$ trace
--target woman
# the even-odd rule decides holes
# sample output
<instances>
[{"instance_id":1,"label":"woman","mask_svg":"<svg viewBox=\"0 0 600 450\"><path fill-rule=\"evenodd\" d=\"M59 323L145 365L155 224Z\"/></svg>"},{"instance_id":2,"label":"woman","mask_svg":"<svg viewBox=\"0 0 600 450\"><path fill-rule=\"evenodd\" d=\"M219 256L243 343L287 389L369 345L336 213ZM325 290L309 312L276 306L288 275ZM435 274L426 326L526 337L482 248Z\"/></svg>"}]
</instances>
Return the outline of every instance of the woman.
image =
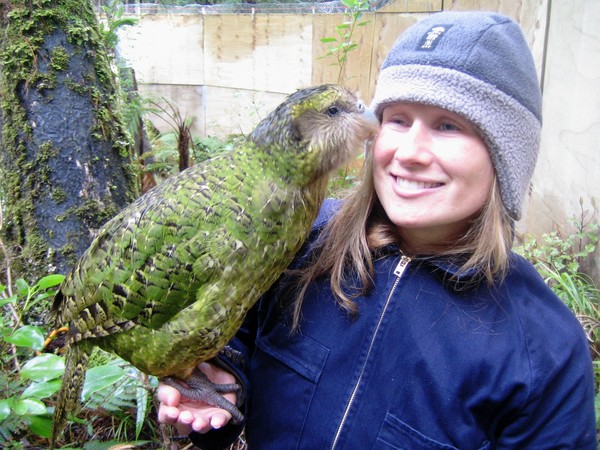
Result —
<instances>
[{"instance_id":1,"label":"woman","mask_svg":"<svg viewBox=\"0 0 600 450\"><path fill-rule=\"evenodd\" d=\"M530 448L596 449L593 375L586 340L578 321L544 283L531 264L511 252L514 220L518 220L537 156L541 123L541 95L532 57L518 25L502 15L483 12L433 14L406 31L394 45L382 67L372 107L381 120L381 129L366 157L364 180L343 202L326 202L306 247L293 266L249 314L245 325L231 345L244 355L244 367L227 360L228 371L211 364L202 365L214 381L231 382L236 379L243 385L247 440L250 449L455 449ZM221 448L239 433L241 425L230 424L228 412L183 399L168 386L159 387L159 419L189 433L200 448Z\"/></svg>"}]
</instances>

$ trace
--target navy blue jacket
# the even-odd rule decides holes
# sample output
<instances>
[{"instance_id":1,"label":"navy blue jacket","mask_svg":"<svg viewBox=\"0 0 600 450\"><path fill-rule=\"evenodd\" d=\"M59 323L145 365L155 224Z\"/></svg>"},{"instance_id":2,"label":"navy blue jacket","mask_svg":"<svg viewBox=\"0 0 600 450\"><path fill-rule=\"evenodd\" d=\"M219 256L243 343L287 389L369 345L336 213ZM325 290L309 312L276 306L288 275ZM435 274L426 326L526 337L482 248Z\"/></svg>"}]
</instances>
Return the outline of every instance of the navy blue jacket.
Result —
<instances>
[{"instance_id":1,"label":"navy blue jacket","mask_svg":"<svg viewBox=\"0 0 600 450\"><path fill-rule=\"evenodd\" d=\"M447 281L457 270L446 261L407 260L392 246L375 263L374 289L358 299L359 315L353 319L340 310L325 280L315 283L307 292L300 331L294 334L290 329L289 311L283 306L288 295L283 278L252 310L232 346L242 351L248 364L238 375L246 382L246 436L249 448L265 450L312 449L362 450L367 449L596 449L596 427L594 413L594 384L590 353L582 327L567 307L549 289L530 263L513 254L512 267L502 284L491 289L485 282L474 283L473 275L465 275L457 284ZM192 437L197 443L213 449L207 441L234 438L240 427L228 426L218 431Z\"/></svg>"}]
</instances>

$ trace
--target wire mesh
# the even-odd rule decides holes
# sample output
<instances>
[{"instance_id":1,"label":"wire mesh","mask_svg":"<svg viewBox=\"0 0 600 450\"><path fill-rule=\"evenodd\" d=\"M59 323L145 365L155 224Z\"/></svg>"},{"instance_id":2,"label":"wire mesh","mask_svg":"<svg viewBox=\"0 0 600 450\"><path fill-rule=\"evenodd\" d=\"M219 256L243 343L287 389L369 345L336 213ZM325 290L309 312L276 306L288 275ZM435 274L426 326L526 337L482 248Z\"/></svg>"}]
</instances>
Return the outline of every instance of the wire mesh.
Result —
<instances>
[{"instance_id":1,"label":"wire mesh","mask_svg":"<svg viewBox=\"0 0 600 450\"><path fill-rule=\"evenodd\" d=\"M148 2L144 3L132 2L124 3L125 12L131 15L154 14L166 13L173 14L241 14L274 13L322 14L345 13L349 9L339 0L320 2L295 2L297 1L270 3L243 3L229 2L214 4L201 4L192 2L183 5L167 4L163 2ZM372 0L369 4L368 11L376 11L392 0Z\"/></svg>"}]
</instances>

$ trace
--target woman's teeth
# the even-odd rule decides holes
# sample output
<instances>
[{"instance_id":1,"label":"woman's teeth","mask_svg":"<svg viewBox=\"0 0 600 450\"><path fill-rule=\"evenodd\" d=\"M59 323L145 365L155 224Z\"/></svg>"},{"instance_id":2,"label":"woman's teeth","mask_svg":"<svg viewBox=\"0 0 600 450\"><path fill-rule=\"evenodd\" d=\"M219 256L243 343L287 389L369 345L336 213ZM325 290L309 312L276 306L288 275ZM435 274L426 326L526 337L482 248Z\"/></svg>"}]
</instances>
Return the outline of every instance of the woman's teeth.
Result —
<instances>
[{"instance_id":1,"label":"woman's teeth","mask_svg":"<svg viewBox=\"0 0 600 450\"><path fill-rule=\"evenodd\" d=\"M418 181L413 181L398 177L396 177L396 184L400 187L407 190L416 190L429 189L438 187L442 185L442 183L433 183Z\"/></svg>"}]
</instances>

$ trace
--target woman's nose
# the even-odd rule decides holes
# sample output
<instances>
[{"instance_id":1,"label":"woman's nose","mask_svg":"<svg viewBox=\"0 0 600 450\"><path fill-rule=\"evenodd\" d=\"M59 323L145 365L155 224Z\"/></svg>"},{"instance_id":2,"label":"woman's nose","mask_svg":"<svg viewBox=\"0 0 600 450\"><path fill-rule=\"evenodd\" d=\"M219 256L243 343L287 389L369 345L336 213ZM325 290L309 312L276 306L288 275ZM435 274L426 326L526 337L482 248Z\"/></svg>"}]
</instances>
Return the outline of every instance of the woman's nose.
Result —
<instances>
[{"instance_id":1,"label":"woman's nose","mask_svg":"<svg viewBox=\"0 0 600 450\"><path fill-rule=\"evenodd\" d=\"M404 164L409 165L414 164L427 165L431 163L433 159L432 146L432 142L430 134L426 126L415 121L401 139L394 155L395 159Z\"/></svg>"}]
</instances>

